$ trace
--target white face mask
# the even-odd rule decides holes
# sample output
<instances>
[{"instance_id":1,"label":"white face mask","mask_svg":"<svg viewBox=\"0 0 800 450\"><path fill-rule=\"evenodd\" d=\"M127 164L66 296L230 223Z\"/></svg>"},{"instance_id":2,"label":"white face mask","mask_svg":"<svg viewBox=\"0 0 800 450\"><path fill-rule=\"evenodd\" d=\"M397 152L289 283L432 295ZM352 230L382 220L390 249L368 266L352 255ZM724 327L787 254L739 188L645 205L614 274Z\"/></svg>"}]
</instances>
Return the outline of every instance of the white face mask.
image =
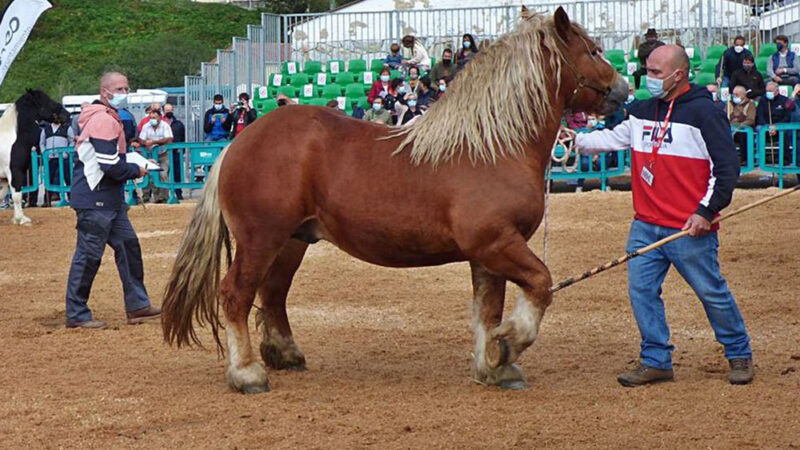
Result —
<instances>
[{"instance_id":1,"label":"white face mask","mask_svg":"<svg viewBox=\"0 0 800 450\"><path fill-rule=\"evenodd\" d=\"M735 46L734 49L736 53L741 53L744 49L744 47L742 46Z\"/></svg>"},{"instance_id":2,"label":"white face mask","mask_svg":"<svg viewBox=\"0 0 800 450\"><path fill-rule=\"evenodd\" d=\"M116 109L124 108L127 104L127 94L123 93L112 93L113 97L110 99L108 99L108 103Z\"/></svg>"},{"instance_id":3,"label":"white face mask","mask_svg":"<svg viewBox=\"0 0 800 450\"><path fill-rule=\"evenodd\" d=\"M150 125L154 127L158 126L159 122L159 120L154 118L151 118L149 121Z\"/></svg>"}]
</instances>

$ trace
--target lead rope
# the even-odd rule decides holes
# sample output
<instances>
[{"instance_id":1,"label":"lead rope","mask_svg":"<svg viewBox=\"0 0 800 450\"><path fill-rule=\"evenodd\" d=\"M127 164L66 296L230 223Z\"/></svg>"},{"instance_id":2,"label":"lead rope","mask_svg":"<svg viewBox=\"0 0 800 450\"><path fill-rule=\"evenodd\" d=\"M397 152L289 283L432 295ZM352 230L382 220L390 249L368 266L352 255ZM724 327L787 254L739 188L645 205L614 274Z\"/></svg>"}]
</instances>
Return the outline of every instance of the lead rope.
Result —
<instances>
[{"instance_id":1,"label":"lead rope","mask_svg":"<svg viewBox=\"0 0 800 450\"><path fill-rule=\"evenodd\" d=\"M542 258L545 265L547 264L548 255L547 248L549 232L549 198L551 187L551 174L553 162L560 163L565 172L570 173L574 172L577 168L580 160L579 150L574 144L576 133L572 130L561 125L553 144L551 152L551 156L548 162L545 173L545 185L544 220L543 247ZM563 148L564 154L560 157L557 156L557 150L559 146ZM568 166L567 161L574 152L574 161L572 165Z\"/></svg>"}]
</instances>

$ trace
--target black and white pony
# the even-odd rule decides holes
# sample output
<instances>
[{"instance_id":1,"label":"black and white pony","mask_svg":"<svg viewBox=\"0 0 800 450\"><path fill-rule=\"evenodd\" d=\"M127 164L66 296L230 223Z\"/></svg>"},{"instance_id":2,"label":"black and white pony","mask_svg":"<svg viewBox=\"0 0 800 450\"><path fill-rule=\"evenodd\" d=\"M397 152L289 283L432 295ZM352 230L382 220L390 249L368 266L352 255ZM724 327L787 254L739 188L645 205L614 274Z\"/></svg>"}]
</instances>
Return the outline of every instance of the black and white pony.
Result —
<instances>
[{"instance_id":1,"label":"black and white pony","mask_svg":"<svg viewBox=\"0 0 800 450\"><path fill-rule=\"evenodd\" d=\"M31 220L24 215L22 208L22 197L21 190L31 163L31 149L39 146L40 128L37 122L45 121L49 122L58 121L63 124L69 122L69 114L60 103L53 101L43 91L27 89L25 94L6 110L0 119L0 201L5 197L10 184L14 209L13 224L30 224Z\"/></svg>"}]
</instances>

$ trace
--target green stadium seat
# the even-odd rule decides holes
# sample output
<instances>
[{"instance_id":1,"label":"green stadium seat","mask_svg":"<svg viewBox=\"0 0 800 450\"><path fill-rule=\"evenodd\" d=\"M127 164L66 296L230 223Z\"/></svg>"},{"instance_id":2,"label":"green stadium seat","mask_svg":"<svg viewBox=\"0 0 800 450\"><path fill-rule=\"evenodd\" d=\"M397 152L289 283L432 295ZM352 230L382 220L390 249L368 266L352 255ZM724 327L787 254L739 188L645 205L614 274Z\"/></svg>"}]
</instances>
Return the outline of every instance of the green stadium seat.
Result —
<instances>
[{"instance_id":1,"label":"green stadium seat","mask_svg":"<svg viewBox=\"0 0 800 450\"><path fill-rule=\"evenodd\" d=\"M325 99L334 99L342 95L342 89L340 85L336 84L330 84L322 87L322 97Z\"/></svg>"},{"instance_id":2,"label":"green stadium seat","mask_svg":"<svg viewBox=\"0 0 800 450\"><path fill-rule=\"evenodd\" d=\"M365 110L371 107L370 106L367 97L363 95L359 96L347 96L345 103L345 110L348 115L352 113L353 107L353 103L359 104L358 105Z\"/></svg>"},{"instance_id":3,"label":"green stadium seat","mask_svg":"<svg viewBox=\"0 0 800 450\"><path fill-rule=\"evenodd\" d=\"M403 78L402 72L398 70L391 70L391 78L394 79L399 78Z\"/></svg>"},{"instance_id":4,"label":"green stadium seat","mask_svg":"<svg viewBox=\"0 0 800 450\"><path fill-rule=\"evenodd\" d=\"M635 99L640 100L646 100L651 98L652 97L648 90L646 89L639 89L634 92Z\"/></svg>"},{"instance_id":5,"label":"green stadium seat","mask_svg":"<svg viewBox=\"0 0 800 450\"><path fill-rule=\"evenodd\" d=\"M265 99L263 102L262 108L259 110L265 114L270 112L278 107L277 101L274 99Z\"/></svg>"},{"instance_id":6,"label":"green stadium seat","mask_svg":"<svg viewBox=\"0 0 800 450\"><path fill-rule=\"evenodd\" d=\"M298 97L302 99L303 98L313 98L318 97L318 88L311 83L307 84L297 88Z\"/></svg>"},{"instance_id":7,"label":"green stadium seat","mask_svg":"<svg viewBox=\"0 0 800 450\"><path fill-rule=\"evenodd\" d=\"M322 72L322 63L319 61L306 61L303 72L308 75L313 76L318 73Z\"/></svg>"},{"instance_id":8,"label":"green stadium seat","mask_svg":"<svg viewBox=\"0 0 800 450\"><path fill-rule=\"evenodd\" d=\"M287 77L296 73L300 73L300 63L295 61L287 61L282 63L281 68L281 74Z\"/></svg>"},{"instance_id":9,"label":"green stadium seat","mask_svg":"<svg viewBox=\"0 0 800 450\"><path fill-rule=\"evenodd\" d=\"M700 72L694 77L693 83L700 86L705 86L711 84L716 84L716 78L714 73Z\"/></svg>"},{"instance_id":10,"label":"green stadium seat","mask_svg":"<svg viewBox=\"0 0 800 450\"><path fill-rule=\"evenodd\" d=\"M304 73L301 73L290 76L290 85L297 89L311 82L309 76Z\"/></svg>"},{"instance_id":11,"label":"green stadium seat","mask_svg":"<svg viewBox=\"0 0 800 450\"><path fill-rule=\"evenodd\" d=\"M695 69L699 67L702 61L701 54L699 48L695 47L687 47L686 50L687 55L689 58L691 66Z\"/></svg>"},{"instance_id":12,"label":"green stadium seat","mask_svg":"<svg viewBox=\"0 0 800 450\"><path fill-rule=\"evenodd\" d=\"M268 87L269 86L259 86L253 90L253 100L254 102L268 98L270 98Z\"/></svg>"},{"instance_id":13,"label":"green stadium seat","mask_svg":"<svg viewBox=\"0 0 800 450\"><path fill-rule=\"evenodd\" d=\"M295 98L297 93L295 87L291 86L282 86L277 89L277 94L281 94L285 95L290 98Z\"/></svg>"},{"instance_id":14,"label":"green stadium seat","mask_svg":"<svg viewBox=\"0 0 800 450\"><path fill-rule=\"evenodd\" d=\"M329 99L319 98L312 98L310 99L306 99L307 104L317 106L326 106Z\"/></svg>"},{"instance_id":15,"label":"green stadium seat","mask_svg":"<svg viewBox=\"0 0 800 450\"><path fill-rule=\"evenodd\" d=\"M720 59L707 59L702 62L700 68L700 72L705 73L709 73L713 75L716 73L716 67Z\"/></svg>"},{"instance_id":16,"label":"green stadium seat","mask_svg":"<svg viewBox=\"0 0 800 450\"><path fill-rule=\"evenodd\" d=\"M362 59L353 59L348 62L347 67L347 71L355 75L355 74L362 73L367 70L366 68L367 66L366 61Z\"/></svg>"},{"instance_id":17,"label":"green stadium seat","mask_svg":"<svg viewBox=\"0 0 800 450\"><path fill-rule=\"evenodd\" d=\"M373 59L371 62L370 67L370 71L375 72L379 72L384 66L384 64L383 59Z\"/></svg>"},{"instance_id":18,"label":"green stadium seat","mask_svg":"<svg viewBox=\"0 0 800 450\"><path fill-rule=\"evenodd\" d=\"M353 73L347 72L341 72L332 76L337 84L344 86L351 84L356 82L356 78Z\"/></svg>"},{"instance_id":19,"label":"green stadium seat","mask_svg":"<svg viewBox=\"0 0 800 450\"><path fill-rule=\"evenodd\" d=\"M770 58L771 57L759 57L755 59L755 65L757 69L762 75L762 76L766 77L767 69L767 65L769 64Z\"/></svg>"},{"instance_id":20,"label":"green stadium seat","mask_svg":"<svg viewBox=\"0 0 800 450\"><path fill-rule=\"evenodd\" d=\"M713 45L715 46L710 46L707 50L706 60L715 60L715 64L719 60L727 48L726 46L722 45Z\"/></svg>"},{"instance_id":21,"label":"green stadium seat","mask_svg":"<svg viewBox=\"0 0 800 450\"><path fill-rule=\"evenodd\" d=\"M762 43L760 49L758 53L758 58L768 57L777 52L777 47L775 43Z\"/></svg>"},{"instance_id":22,"label":"green stadium seat","mask_svg":"<svg viewBox=\"0 0 800 450\"><path fill-rule=\"evenodd\" d=\"M621 63L625 62L625 55L623 50L617 49L609 49L604 51L604 54L607 60L612 63Z\"/></svg>"},{"instance_id":23,"label":"green stadium seat","mask_svg":"<svg viewBox=\"0 0 800 450\"><path fill-rule=\"evenodd\" d=\"M345 71L345 64L343 60L339 59L336 59L327 61L327 73L332 74L337 74Z\"/></svg>"},{"instance_id":24,"label":"green stadium seat","mask_svg":"<svg viewBox=\"0 0 800 450\"><path fill-rule=\"evenodd\" d=\"M364 85L357 83L353 83L345 86L344 92L346 97L359 97L364 96Z\"/></svg>"}]
</instances>

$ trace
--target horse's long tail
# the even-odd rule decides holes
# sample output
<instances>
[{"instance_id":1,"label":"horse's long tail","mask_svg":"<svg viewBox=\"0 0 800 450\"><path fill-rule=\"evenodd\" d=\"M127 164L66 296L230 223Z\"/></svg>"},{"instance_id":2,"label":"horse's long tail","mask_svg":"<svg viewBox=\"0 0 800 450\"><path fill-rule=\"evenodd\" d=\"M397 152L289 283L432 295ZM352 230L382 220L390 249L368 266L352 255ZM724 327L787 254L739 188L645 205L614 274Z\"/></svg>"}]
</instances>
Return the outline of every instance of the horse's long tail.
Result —
<instances>
[{"instance_id":1,"label":"horse's long tail","mask_svg":"<svg viewBox=\"0 0 800 450\"><path fill-rule=\"evenodd\" d=\"M198 325L210 324L218 347L222 352L222 346L218 334L220 327L218 295L220 281L221 249L225 246L228 266L231 260L231 241L218 200L218 187L220 170L227 148L221 154L210 172L202 198L195 209L191 220L184 234L167 286L162 304L162 328L165 341L178 346L195 344L201 345L192 322L196 319Z\"/></svg>"}]
</instances>

